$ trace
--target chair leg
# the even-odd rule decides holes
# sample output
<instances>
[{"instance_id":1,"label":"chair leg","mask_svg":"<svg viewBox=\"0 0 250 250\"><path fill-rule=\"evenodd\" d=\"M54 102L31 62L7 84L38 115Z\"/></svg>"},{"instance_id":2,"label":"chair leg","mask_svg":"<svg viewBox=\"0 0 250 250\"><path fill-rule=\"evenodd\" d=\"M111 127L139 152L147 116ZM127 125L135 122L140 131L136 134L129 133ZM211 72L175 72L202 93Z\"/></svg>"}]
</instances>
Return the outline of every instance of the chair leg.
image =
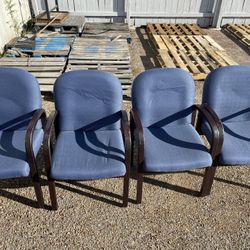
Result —
<instances>
[{"instance_id":1,"label":"chair leg","mask_svg":"<svg viewBox=\"0 0 250 250\"><path fill-rule=\"evenodd\" d=\"M200 195L202 197L206 196L210 194L214 178L216 170L217 167L215 166L211 166L213 167L207 167L205 170L205 176L204 176L201 190Z\"/></svg>"},{"instance_id":2,"label":"chair leg","mask_svg":"<svg viewBox=\"0 0 250 250\"><path fill-rule=\"evenodd\" d=\"M56 194L55 184L54 180L48 180L48 183L50 196L52 208L52 210L57 210L58 208L58 206Z\"/></svg>"},{"instance_id":3,"label":"chair leg","mask_svg":"<svg viewBox=\"0 0 250 250\"><path fill-rule=\"evenodd\" d=\"M128 206L128 202L129 188L129 174L127 173L124 177L123 193L123 207L127 207Z\"/></svg>"},{"instance_id":4,"label":"chair leg","mask_svg":"<svg viewBox=\"0 0 250 250\"><path fill-rule=\"evenodd\" d=\"M37 200L38 206L40 208L44 208L44 202L42 190L40 180L38 176L36 176L32 178L34 187Z\"/></svg>"},{"instance_id":5,"label":"chair leg","mask_svg":"<svg viewBox=\"0 0 250 250\"><path fill-rule=\"evenodd\" d=\"M142 196L143 180L143 173L137 173L137 193L136 200L137 204L140 204L142 200Z\"/></svg>"}]
</instances>

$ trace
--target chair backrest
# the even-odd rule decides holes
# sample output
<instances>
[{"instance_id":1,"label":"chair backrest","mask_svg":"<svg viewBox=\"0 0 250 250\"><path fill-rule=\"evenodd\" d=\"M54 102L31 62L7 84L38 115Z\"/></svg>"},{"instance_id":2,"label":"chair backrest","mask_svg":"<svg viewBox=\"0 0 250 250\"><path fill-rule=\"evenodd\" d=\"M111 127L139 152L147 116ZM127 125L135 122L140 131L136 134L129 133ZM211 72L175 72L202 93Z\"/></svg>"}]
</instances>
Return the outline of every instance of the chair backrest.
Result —
<instances>
[{"instance_id":1,"label":"chair backrest","mask_svg":"<svg viewBox=\"0 0 250 250\"><path fill-rule=\"evenodd\" d=\"M132 88L132 105L139 113L142 124L145 127L161 127L170 124L184 124L191 123L191 107L194 103L195 95L195 85L191 75L187 72L180 69L173 68L169 69L154 69L141 73L134 81Z\"/></svg>"},{"instance_id":2,"label":"chair backrest","mask_svg":"<svg viewBox=\"0 0 250 250\"><path fill-rule=\"evenodd\" d=\"M60 131L71 131L80 129L87 130L95 130L118 129L120 128L120 121L122 105L122 91L121 84L118 78L109 73L100 71L90 70L92 71L82 70L66 72L58 78L54 87L54 94L56 110L58 111L58 127Z\"/></svg>"},{"instance_id":3,"label":"chair backrest","mask_svg":"<svg viewBox=\"0 0 250 250\"><path fill-rule=\"evenodd\" d=\"M21 130L26 129L29 121L30 121L31 115L35 110L40 109L42 105L41 96L39 85L35 77L31 74L21 69L13 68L0 68L0 130Z\"/></svg>"},{"instance_id":4,"label":"chair backrest","mask_svg":"<svg viewBox=\"0 0 250 250\"><path fill-rule=\"evenodd\" d=\"M203 103L208 103L215 111L219 117L223 122L246 121L250 120L250 66L228 66L217 69L210 73L205 81L204 85L203 94Z\"/></svg>"}]
</instances>

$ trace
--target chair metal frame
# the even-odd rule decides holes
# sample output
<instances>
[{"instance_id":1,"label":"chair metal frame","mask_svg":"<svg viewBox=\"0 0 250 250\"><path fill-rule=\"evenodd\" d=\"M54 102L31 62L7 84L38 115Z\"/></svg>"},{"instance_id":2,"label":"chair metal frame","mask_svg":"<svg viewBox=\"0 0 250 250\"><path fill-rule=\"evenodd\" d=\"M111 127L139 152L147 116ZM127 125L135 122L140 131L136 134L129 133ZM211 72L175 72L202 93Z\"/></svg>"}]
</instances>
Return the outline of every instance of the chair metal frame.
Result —
<instances>
[{"instance_id":1,"label":"chair metal frame","mask_svg":"<svg viewBox=\"0 0 250 250\"><path fill-rule=\"evenodd\" d=\"M45 133L43 145L44 145L44 154L46 170L48 181L49 190L52 208L52 210L58 210L58 205L56 193L55 183L55 179L51 178L50 172L51 168L52 161L53 147L52 138L53 126L55 129L55 141L59 133L57 117L57 111L53 111L50 115L47 121L45 128ZM126 173L123 178L124 178L123 187L123 201L122 206L126 208L128 204L129 184L130 173L131 159L131 139L130 130L127 112L121 109L121 130L123 138L125 149L125 159Z\"/></svg>"},{"instance_id":2,"label":"chair metal frame","mask_svg":"<svg viewBox=\"0 0 250 250\"><path fill-rule=\"evenodd\" d=\"M223 142L223 126L221 122L215 113L210 110L207 104L199 105L194 104L192 107L192 124L196 129L198 133L200 129L201 119L204 118L208 121L212 131L213 140L210 146L210 153L212 157L213 161L213 165L205 168L205 174L203 180L202 186L200 192L200 197L206 196L210 194L211 190L216 169L217 156L219 155ZM136 200L137 204L140 204L142 200L143 178L144 174L160 174L157 172L148 172L144 171L144 135L143 128L138 111L136 109L132 108L130 115L131 116L130 120L131 138L132 142L136 141L138 155L135 164L132 164L137 166L137 191ZM195 127L195 122L196 118L198 120ZM199 114L197 118L197 113Z\"/></svg>"}]
</instances>

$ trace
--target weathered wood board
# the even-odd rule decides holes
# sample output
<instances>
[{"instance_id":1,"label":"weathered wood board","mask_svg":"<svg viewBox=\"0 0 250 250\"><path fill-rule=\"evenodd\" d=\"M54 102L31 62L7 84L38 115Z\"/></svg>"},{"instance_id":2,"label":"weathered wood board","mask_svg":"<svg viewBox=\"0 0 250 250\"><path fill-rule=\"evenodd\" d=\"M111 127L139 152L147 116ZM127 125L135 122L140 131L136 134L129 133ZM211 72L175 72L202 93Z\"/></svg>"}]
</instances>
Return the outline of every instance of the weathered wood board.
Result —
<instances>
[{"instance_id":1,"label":"weathered wood board","mask_svg":"<svg viewBox=\"0 0 250 250\"><path fill-rule=\"evenodd\" d=\"M250 25L240 24L229 24L224 27L224 28L236 37L243 43L250 48Z\"/></svg>"},{"instance_id":2,"label":"weathered wood board","mask_svg":"<svg viewBox=\"0 0 250 250\"><path fill-rule=\"evenodd\" d=\"M101 70L106 71L112 73L117 76L120 80L122 84L123 89L126 90L130 89L133 76L132 73L131 67L129 49L126 39L114 41L110 41L109 39L102 39L79 37L75 41L69 56L67 71L76 70Z\"/></svg>"},{"instance_id":3,"label":"weathered wood board","mask_svg":"<svg viewBox=\"0 0 250 250\"><path fill-rule=\"evenodd\" d=\"M209 73L213 70L219 67L224 66L233 65L237 65L237 63L227 55L225 51L215 50L209 49L207 50L199 51L191 50L187 51L179 50L158 50L158 55L157 57L161 66L169 68L181 68L190 72L193 76L195 80L204 80Z\"/></svg>"},{"instance_id":4,"label":"weathered wood board","mask_svg":"<svg viewBox=\"0 0 250 250\"><path fill-rule=\"evenodd\" d=\"M41 92L45 92L46 91L53 92L53 88L55 80L61 75L64 70L66 62L66 58L59 58L55 57L51 58L9 58L5 57L7 58L1 58L0 61L0 67L11 67L20 68L26 70L34 75L37 79L39 83Z\"/></svg>"},{"instance_id":5,"label":"weathered wood board","mask_svg":"<svg viewBox=\"0 0 250 250\"><path fill-rule=\"evenodd\" d=\"M97 23L99 22L91 23L89 22L85 24L83 31L83 36L86 37L105 38L116 39L114 38L119 37L119 39L128 39L130 38L130 34L128 24L124 23Z\"/></svg>"},{"instance_id":6,"label":"weathered wood board","mask_svg":"<svg viewBox=\"0 0 250 250\"><path fill-rule=\"evenodd\" d=\"M206 34L204 30L200 28L197 24L161 24L155 23L157 24L152 23L148 23L147 26L147 32L151 34L158 35L204 35Z\"/></svg>"},{"instance_id":7,"label":"weathered wood board","mask_svg":"<svg viewBox=\"0 0 250 250\"><path fill-rule=\"evenodd\" d=\"M188 24L176 24L178 25L170 24L147 24L147 30L148 36L154 47L161 67L174 68L181 68L190 72L193 76L195 80L204 80L211 71L221 66L234 65L238 65L231 57L227 55L224 49L214 40L209 36L204 34L203 30L196 25Z\"/></svg>"},{"instance_id":8,"label":"weathered wood board","mask_svg":"<svg viewBox=\"0 0 250 250\"><path fill-rule=\"evenodd\" d=\"M224 49L213 39L210 36L206 35L179 35L181 36L173 35L150 35L152 41L157 49L179 50L187 51L190 50L195 50L197 51L202 50L202 51L210 49L224 51Z\"/></svg>"},{"instance_id":9,"label":"weathered wood board","mask_svg":"<svg viewBox=\"0 0 250 250\"><path fill-rule=\"evenodd\" d=\"M76 35L73 34L69 35L61 34L57 34L55 35L50 35L43 37L39 37L27 39L13 39L6 47L9 49L14 50L12 49L17 50L25 54L35 56L66 56L69 54L71 46L73 43L76 36ZM11 51L7 51L7 55L11 56Z\"/></svg>"},{"instance_id":10,"label":"weathered wood board","mask_svg":"<svg viewBox=\"0 0 250 250\"><path fill-rule=\"evenodd\" d=\"M59 31L64 34L76 34L80 35L82 32L85 22L85 17L78 15L73 14L69 14L65 20L64 20L60 23L53 23L48 26L48 29L52 29L54 31ZM36 21L35 26L37 29L40 29L46 26L48 24L41 22L37 22Z\"/></svg>"}]
</instances>

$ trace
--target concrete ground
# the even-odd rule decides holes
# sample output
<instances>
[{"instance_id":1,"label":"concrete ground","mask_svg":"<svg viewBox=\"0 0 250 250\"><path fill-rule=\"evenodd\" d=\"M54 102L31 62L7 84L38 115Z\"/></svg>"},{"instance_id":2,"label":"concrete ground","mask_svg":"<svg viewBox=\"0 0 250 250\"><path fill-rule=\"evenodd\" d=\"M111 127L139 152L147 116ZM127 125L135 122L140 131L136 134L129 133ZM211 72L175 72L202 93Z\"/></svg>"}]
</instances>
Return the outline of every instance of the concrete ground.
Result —
<instances>
[{"instance_id":1,"label":"concrete ground","mask_svg":"<svg viewBox=\"0 0 250 250\"><path fill-rule=\"evenodd\" d=\"M220 167L217 172L211 195L204 198L197 197L204 171L191 171L184 173L169 174L146 177L145 181L142 205L136 205L134 201L136 182L133 175L131 180L130 195L130 202L128 208L122 208L117 204L121 202L122 186L122 179L113 179L72 183L58 182L57 187L59 210L55 212L48 209L37 209L33 187L28 180L10 181L0 181L0 249L250 249L250 167ZM144 30L132 31L133 41L131 47L132 63L134 76L145 70L157 66L154 53L151 48ZM250 64L250 57L246 49L239 46L220 31L208 30L209 34L232 55L239 64ZM55 106L50 98L45 98L43 102L44 107L48 114ZM46 204L49 205L49 197L44 174L43 177L43 188ZM200 103L202 92L202 82L196 83L197 91L197 102ZM44 164L41 152L38 157L39 167L43 168ZM125 107L128 111L131 103L126 99Z\"/></svg>"}]
</instances>

